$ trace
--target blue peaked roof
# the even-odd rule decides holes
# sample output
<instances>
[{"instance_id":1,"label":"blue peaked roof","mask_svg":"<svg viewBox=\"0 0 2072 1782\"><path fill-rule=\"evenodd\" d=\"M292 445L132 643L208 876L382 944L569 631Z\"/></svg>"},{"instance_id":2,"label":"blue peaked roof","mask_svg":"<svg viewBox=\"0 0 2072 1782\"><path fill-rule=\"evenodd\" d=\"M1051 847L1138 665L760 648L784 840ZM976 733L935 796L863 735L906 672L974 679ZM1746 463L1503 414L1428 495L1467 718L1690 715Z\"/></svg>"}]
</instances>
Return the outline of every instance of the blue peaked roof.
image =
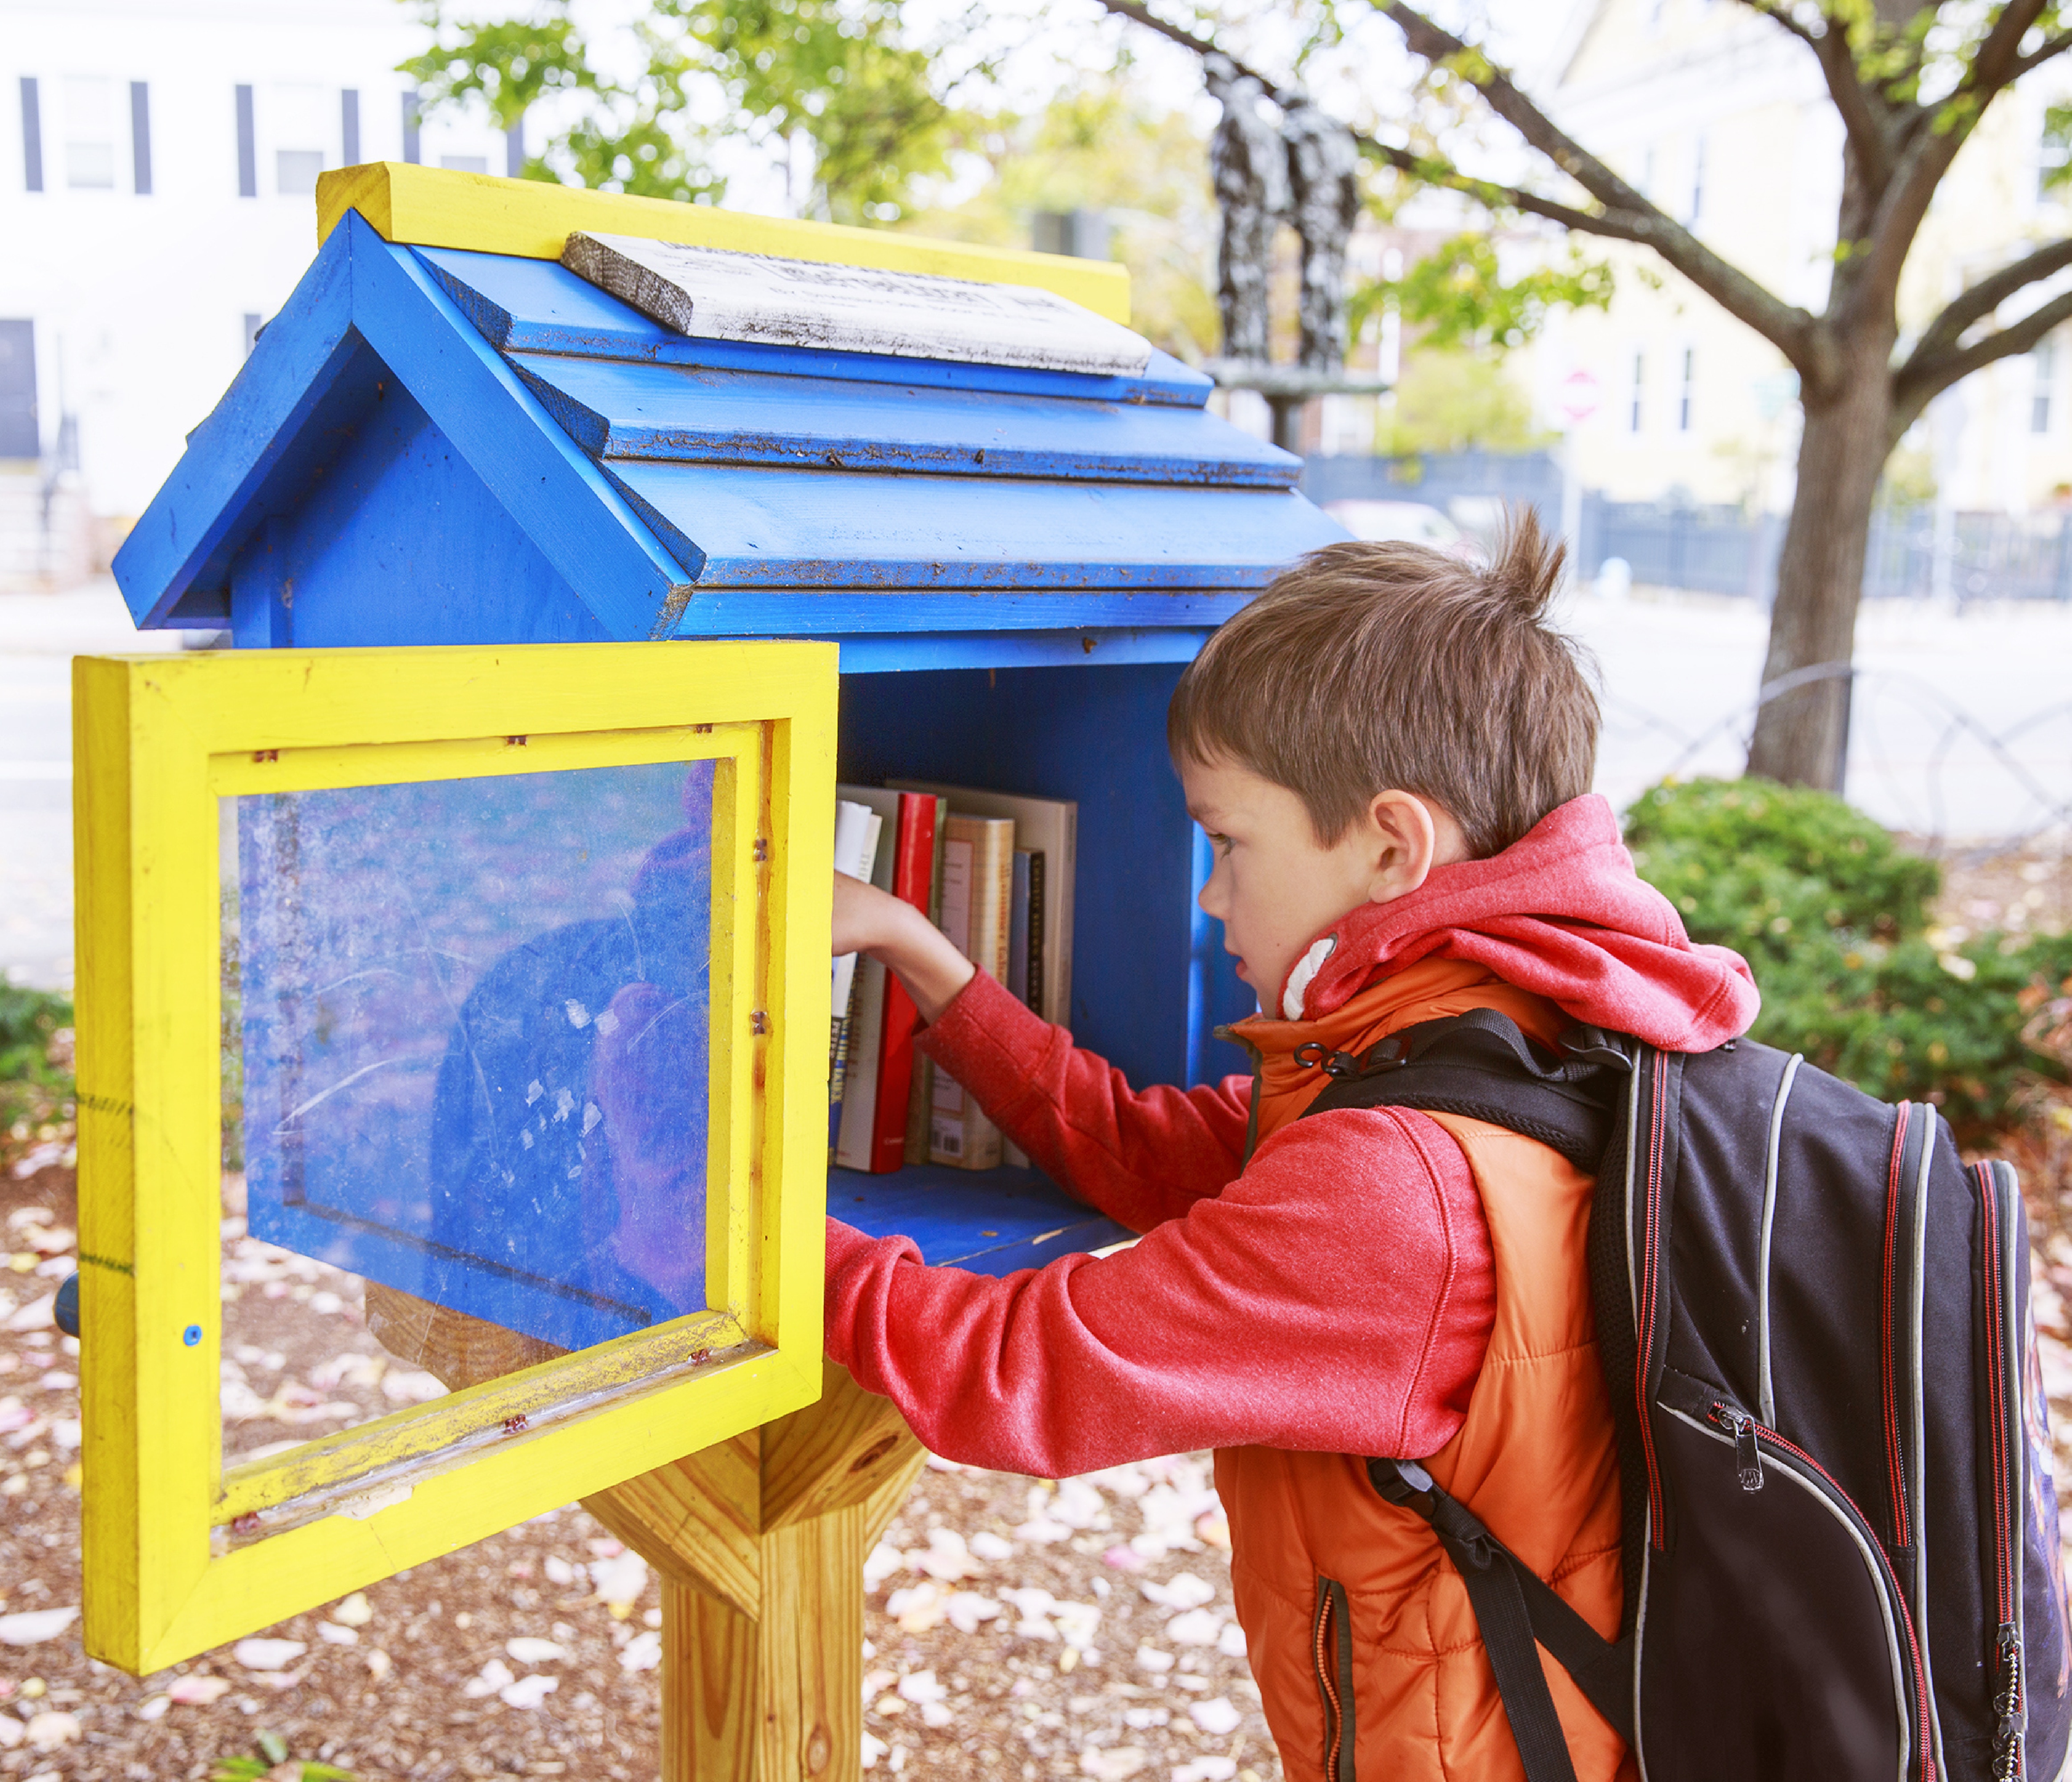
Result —
<instances>
[{"instance_id":1,"label":"blue peaked roof","mask_svg":"<svg viewBox=\"0 0 2072 1782\"><path fill-rule=\"evenodd\" d=\"M388 244L355 213L336 228L117 556L115 573L140 626L236 621L241 641L261 605L277 614L269 642L421 642L787 634L849 637L1211 626L1300 552L1343 535L1293 489L1300 462L1207 414L1208 380L1161 353L1138 376L1109 377L693 339L656 323L553 261Z\"/></svg>"}]
</instances>

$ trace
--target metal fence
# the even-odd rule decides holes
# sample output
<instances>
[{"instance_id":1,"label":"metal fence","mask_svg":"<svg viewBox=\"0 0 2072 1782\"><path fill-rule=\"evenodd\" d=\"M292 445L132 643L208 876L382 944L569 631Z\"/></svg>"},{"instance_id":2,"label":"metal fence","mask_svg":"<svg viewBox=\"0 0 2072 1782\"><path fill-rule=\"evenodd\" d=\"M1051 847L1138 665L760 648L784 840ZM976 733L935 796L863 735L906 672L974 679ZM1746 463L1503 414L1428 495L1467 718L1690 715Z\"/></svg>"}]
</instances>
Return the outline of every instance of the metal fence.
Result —
<instances>
[{"instance_id":1,"label":"metal fence","mask_svg":"<svg viewBox=\"0 0 2072 1782\"><path fill-rule=\"evenodd\" d=\"M1938 513L1929 507L1882 508L1874 515L1866 559L1864 594L1873 599L2032 600L2072 602L2072 513L2019 516L1983 513ZM1581 501L1578 573L1594 578L1613 558L1625 560L1635 582L1770 602L1785 525L1781 515L1749 515L1739 507L1679 502L1620 503L1587 490ZM1313 499L1363 499L1422 502L1445 511L1473 530L1499 501L1529 503L1550 529L1560 524L1562 474L1549 454L1502 454L1471 452L1396 459L1352 457L1313 457L1305 465L1304 487Z\"/></svg>"}]
</instances>

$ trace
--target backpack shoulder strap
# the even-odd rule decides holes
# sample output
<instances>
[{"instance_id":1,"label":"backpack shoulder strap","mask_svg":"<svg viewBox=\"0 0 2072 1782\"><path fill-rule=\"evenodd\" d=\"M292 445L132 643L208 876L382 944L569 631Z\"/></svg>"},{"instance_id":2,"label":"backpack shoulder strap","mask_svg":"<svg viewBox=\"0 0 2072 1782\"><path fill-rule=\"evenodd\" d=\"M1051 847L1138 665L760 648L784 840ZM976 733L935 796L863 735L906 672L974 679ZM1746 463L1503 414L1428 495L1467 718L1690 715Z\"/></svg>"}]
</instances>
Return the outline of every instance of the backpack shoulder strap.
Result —
<instances>
[{"instance_id":1,"label":"backpack shoulder strap","mask_svg":"<svg viewBox=\"0 0 2072 1782\"><path fill-rule=\"evenodd\" d=\"M1410 1026L1380 1041L1362 1055L1334 1052L1314 1044L1297 1051L1297 1060L1320 1066L1333 1080L1304 1112L1306 1115L1340 1108L1398 1106L1458 1115L1503 1127L1549 1145L1581 1168L1595 1173L1606 1148L1632 1061L1618 1041L1596 1029L1578 1027L1564 1036L1561 1055L1549 1054L1528 1040L1515 1023L1493 1009L1476 1009Z\"/></svg>"}]
</instances>

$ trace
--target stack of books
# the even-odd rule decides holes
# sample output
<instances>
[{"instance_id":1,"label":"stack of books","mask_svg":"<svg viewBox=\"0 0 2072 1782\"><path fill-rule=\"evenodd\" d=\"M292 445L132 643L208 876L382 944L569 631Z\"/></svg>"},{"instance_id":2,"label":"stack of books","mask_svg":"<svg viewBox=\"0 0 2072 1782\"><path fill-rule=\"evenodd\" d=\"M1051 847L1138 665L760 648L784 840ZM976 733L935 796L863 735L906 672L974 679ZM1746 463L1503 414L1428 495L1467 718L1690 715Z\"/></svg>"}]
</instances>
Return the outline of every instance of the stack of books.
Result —
<instances>
[{"instance_id":1,"label":"stack of books","mask_svg":"<svg viewBox=\"0 0 2072 1782\"><path fill-rule=\"evenodd\" d=\"M882 787L839 786L837 865L922 909L961 951L1046 1018L1069 1028L1072 911L1076 848L1076 803L905 780ZM915 1008L895 976L871 959L857 961L852 989L836 976L837 1033L831 1075L832 1160L843 1168L883 1173L920 1160L973 1170L1027 1163L960 1086L915 1053ZM850 809L865 814L890 844L843 852L841 823Z\"/></svg>"}]
</instances>

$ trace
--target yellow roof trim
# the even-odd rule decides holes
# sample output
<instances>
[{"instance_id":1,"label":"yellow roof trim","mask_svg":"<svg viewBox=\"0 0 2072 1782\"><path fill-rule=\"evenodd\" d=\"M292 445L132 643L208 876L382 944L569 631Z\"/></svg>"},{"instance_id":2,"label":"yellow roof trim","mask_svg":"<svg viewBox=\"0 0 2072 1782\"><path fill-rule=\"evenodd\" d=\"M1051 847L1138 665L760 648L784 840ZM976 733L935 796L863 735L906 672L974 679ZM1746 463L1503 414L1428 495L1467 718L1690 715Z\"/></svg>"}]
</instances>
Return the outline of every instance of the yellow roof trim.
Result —
<instances>
[{"instance_id":1,"label":"yellow roof trim","mask_svg":"<svg viewBox=\"0 0 2072 1782\"><path fill-rule=\"evenodd\" d=\"M389 241L558 261L570 232L614 233L799 260L1026 285L1052 291L1116 322L1129 322L1129 274L1120 264L973 244L813 221L750 216L711 207L397 162L376 162L327 172L319 178L317 197L319 243L352 209Z\"/></svg>"}]
</instances>

